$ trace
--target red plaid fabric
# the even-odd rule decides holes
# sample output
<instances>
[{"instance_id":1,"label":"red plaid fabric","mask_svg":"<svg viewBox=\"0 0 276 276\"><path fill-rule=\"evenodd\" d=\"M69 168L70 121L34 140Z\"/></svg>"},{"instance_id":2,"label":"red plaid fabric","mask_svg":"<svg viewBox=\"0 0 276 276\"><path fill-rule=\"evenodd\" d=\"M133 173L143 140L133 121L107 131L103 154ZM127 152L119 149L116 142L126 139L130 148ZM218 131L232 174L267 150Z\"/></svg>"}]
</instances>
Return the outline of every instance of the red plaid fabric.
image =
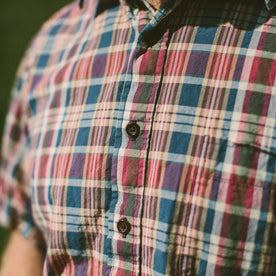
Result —
<instances>
[{"instance_id":1,"label":"red plaid fabric","mask_svg":"<svg viewBox=\"0 0 276 276\"><path fill-rule=\"evenodd\" d=\"M61 10L44 25L32 44L22 64L8 115L3 147L1 178L0 217L3 224L17 228L29 239L42 234L48 247L43 275L276 275L275 195L276 181L276 22L273 8L275 1L266 2L268 10L263 1L227 1L201 0L167 1L157 13L141 1L123 2L87 0L82 11L75 2Z\"/></svg>"}]
</instances>

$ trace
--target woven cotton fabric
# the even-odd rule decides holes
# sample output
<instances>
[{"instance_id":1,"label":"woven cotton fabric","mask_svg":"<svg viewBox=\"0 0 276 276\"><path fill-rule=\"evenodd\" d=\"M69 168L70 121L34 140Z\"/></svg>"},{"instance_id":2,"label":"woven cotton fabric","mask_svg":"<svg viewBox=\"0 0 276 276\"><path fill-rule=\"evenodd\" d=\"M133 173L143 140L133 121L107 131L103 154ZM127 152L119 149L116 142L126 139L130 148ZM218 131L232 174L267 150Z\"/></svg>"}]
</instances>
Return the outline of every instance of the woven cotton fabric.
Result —
<instances>
[{"instance_id":1,"label":"woven cotton fabric","mask_svg":"<svg viewBox=\"0 0 276 276\"><path fill-rule=\"evenodd\" d=\"M25 237L38 241L40 235L44 236L47 251L43 275L252 275L276 275L276 196L276 21L272 2L265 1L208 1L202 0L168 1L160 11L156 12L139 1L103 2L104 6L98 5L96 0L86 0L82 10L74 2L53 16L43 27L32 43L20 68L8 115L3 145L1 177L0 217L2 224L19 229ZM123 235L118 229L118 222L123 219L128 221L131 226L129 233ZM137 138L130 137L126 129L129 124L139 125Z\"/></svg>"}]
</instances>

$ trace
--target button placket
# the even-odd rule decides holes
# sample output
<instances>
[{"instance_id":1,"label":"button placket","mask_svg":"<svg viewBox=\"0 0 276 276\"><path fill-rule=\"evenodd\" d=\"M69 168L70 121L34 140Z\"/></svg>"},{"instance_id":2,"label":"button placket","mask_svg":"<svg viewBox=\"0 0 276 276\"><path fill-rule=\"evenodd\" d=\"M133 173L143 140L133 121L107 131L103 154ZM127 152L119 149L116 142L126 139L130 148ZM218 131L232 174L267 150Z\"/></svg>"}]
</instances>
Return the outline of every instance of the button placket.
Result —
<instances>
[{"instance_id":1,"label":"button placket","mask_svg":"<svg viewBox=\"0 0 276 276\"><path fill-rule=\"evenodd\" d=\"M118 126L123 133L120 132L121 137L116 136L116 141L118 141L118 154L115 165L112 167L116 169L113 175L114 179L113 183L117 185L118 189L117 203L114 210L113 227L115 232L112 240L114 253L122 257L132 258L133 262L137 263L137 269L142 272L141 265L140 255L143 248L143 240L141 236L142 228L144 189L145 179L144 175L147 165L147 154L143 147L150 144L151 121L153 117L155 109L155 105L158 99L159 92L157 83L161 82L161 71L160 62L164 62L166 47L167 36L165 36L164 42L158 43L152 47L147 49L148 54L135 55L133 62L133 74L143 75L147 77L148 82L144 83L142 87L137 88L137 83L133 81L126 99L126 103L132 107L126 109L124 104L120 110L125 110L120 115L120 120ZM135 220L135 225L130 223L126 218L127 215L131 222ZM145 65L145 70L142 70L140 63ZM119 241L121 246L117 246ZM156 55L157 51L161 53Z\"/></svg>"}]
</instances>

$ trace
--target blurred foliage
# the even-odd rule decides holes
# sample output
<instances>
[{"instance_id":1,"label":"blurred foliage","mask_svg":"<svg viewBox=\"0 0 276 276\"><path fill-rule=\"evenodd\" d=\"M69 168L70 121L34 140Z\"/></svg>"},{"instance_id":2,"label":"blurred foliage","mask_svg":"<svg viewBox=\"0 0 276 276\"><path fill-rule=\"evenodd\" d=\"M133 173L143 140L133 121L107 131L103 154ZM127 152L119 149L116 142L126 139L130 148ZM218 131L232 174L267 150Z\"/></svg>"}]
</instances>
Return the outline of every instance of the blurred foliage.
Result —
<instances>
[{"instance_id":1,"label":"blurred foliage","mask_svg":"<svg viewBox=\"0 0 276 276\"><path fill-rule=\"evenodd\" d=\"M2 0L0 3L0 78L0 101L1 105L0 114L0 133L2 138L5 117L8 109L8 105L10 97L10 92L12 88L16 71L20 61L33 36L37 33L42 23L61 7L71 2L71 0L12 0L6 1ZM9 234L8 231L0 227L0 258L1 256L5 245L8 239Z\"/></svg>"}]
</instances>

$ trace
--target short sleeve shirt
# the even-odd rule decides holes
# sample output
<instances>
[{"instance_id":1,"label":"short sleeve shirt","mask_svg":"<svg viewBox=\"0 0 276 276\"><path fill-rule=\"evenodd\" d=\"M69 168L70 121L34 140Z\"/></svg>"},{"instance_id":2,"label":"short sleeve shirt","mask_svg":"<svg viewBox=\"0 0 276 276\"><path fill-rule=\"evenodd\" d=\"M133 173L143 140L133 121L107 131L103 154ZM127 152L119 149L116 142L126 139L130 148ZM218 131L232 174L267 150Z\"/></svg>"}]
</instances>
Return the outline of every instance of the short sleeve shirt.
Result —
<instances>
[{"instance_id":1,"label":"short sleeve shirt","mask_svg":"<svg viewBox=\"0 0 276 276\"><path fill-rule=\"evenodd\" d=\"M0 216L2 224L19 229L25 237L37 240L42 236L46 242L46 256L43 275L224 275L276 275L276 34L275 1L251 0L230 1L200 0L166 1L157 12L142 1L107 1L85 0L83 10L75 2L56 13L43 27L32 43L20 68L17 82L13 94L4 135L0 187Z\"/></svg>"}]
</instances>

